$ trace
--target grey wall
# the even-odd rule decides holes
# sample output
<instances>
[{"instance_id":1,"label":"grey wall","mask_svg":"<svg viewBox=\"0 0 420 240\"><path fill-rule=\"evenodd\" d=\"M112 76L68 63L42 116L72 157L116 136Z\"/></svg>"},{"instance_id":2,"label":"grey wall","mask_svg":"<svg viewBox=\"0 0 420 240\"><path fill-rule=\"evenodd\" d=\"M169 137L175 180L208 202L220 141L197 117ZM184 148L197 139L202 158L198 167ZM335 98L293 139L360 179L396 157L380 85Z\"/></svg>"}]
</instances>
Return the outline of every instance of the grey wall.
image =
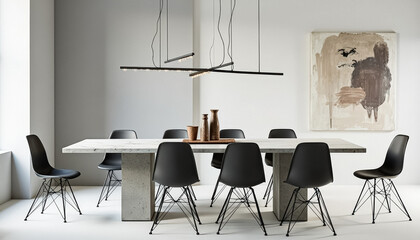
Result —
<instances>
[{"instance_id":1,"label":"grey wall","mask_svg":"<svg viewBox=\"0 0 420 240\"><path fill-rule=\"evenodd\" d=\"M35 176L31 166L31 159L25 136L31 133L39 135L50 158L50 162L54 164L54 31L54 0L39 0L35 1L23 0L0 0L0 149L12 151L12 198L28 198L34 195L39 187L39 178Z\"/></svg>"},{"instance_id":2,"label":"grey wall","mask_svg":"<svg viewBox=\"0 0 420 240\"><path fill-rule=\"evenodd\" d=\"M118 67L122 65L152 66L150 46L155 29L159 5L159 1L141 0L71 0L55 0L55 147L56 167L78 169L83 175L73 182L77 185L101 185L105 177L105 172L97 169L97 165L104 156L97 154L61 154L61 148L86 138L107 138L113 129L134 129L140 138L161 138L166 128L184 128L192 122L192 82L186 73L135 72L121 71ZM170 23L169 28L169 57L174 57L192 51L192 0L177 0L177 5L170 1L169 16ZM162 62L166 57L166 9L162 21ZM191 66L192 62L188 61L175 66ZM155 54L159 55L157 43L155 44ZM154 61L160 62L157 56Z\"/></svg>"}]
</instances>

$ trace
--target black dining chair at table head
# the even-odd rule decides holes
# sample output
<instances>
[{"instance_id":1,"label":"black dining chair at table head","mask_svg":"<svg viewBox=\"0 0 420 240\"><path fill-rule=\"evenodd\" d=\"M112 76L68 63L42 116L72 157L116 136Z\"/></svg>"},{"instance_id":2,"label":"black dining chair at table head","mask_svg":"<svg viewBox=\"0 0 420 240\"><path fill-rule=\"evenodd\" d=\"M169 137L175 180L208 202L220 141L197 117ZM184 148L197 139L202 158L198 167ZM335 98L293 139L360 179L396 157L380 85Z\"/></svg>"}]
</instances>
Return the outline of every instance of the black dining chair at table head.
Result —
<instances>
[{"instance_id":1,"label":"black dining chair at table head","mask_svg":"<svg viewBox=\"0 0 420 240\"><path fill-rule=\"evenodd\" d=\"M103 200L107 201L109 197L116 188L121 185L121 179L118 178L114 171L118 171L121 170L121 161L122 163L121 153L106 153L102 162L98 166L99 169L108 171L97 203L97 208ZM133 130L113 130L109 138L110 139L136 139L138 134Z\"/></svg>"},{"instance_id":2,"label":"black dining chair at table head","mask_svg":"<svg viewBox=\"0 0 420 240\"><path fill-rule=\"evenodd\" d=\"M245 138L245 136L244 132L240 129L223 129L221 130L220 131L220 138L226 138L241 139ZM211 166L217 169L221 169L222 161L224 153L214 153L211 162ZM218 193L217 191L219 183L217 179L215 186L211 199L211 202L210 207L212 207L214 203L223 191L225 188L225 186L222 187Z\"/></svg>"},{"instance_id":3,"label":"black dining chair at table head","mask_svg":"<svg viewBox=\"0 0 420 240\"><path fill-rule=\"evenodd\" d=\"M334 235L336 235L336 233L325 203L324 199L319 188L320 187L333 182L333 174L329 147L326 143L314 142L310 142L306 143L300 143L295 149L287 178L285 182L296 187L291 196L281 221L280 225L282 225L285 220L289 220L288 229L286 235L287 237L296 223L295 212L300 209L302 211L308 206L323 223L324 227L326 225L332 230ZM303 188L313 188L315 193L308 199L301 197L299 191ZM296 215L299 216L300 212Z\"/></svg>"},{"instance_id":4,"label":"black dining chair at table head","mask_svg":"<svg viewBox=\"0 0 420 240\"><path fill-rule=\"evenodd\" d=\"M150 231L150 235L165 216L175 203L182 211L188 219L196 234L199 234L198 230L197 223L201 224L191 192L188 186L189 186L199 181L199 179L194 156L191 148L189 144L181 142L163 142L158 146L152 180L163 187L163 191L158 208L155 214L153 223ZM171 190L173 188L179 188L183 191L180 197L173 197ZM163 208L163 204L169 204L167 207ZM191 216L192 222L190 219Z\"/></svg>"},{"instance_id":5,"label":"black dining chair at table head","mask_svg":"<svg viewBox=\"0 0 420 240\"><path fill-rule=\"evenodd\" d=\"M359 170L354 172L355 177L365 180L364 184L357 201L352 213L352 215L369 199L371 199L372 211L372 223L374 223L383 206L390 214L391 210L391 203L394 203L408 218L410 222L412 220L392 180L392 179L397 177L403 171L404 158L409 136L405 135L396 135L392 141L387 151L384 162L380 168ZM396 202L391 198L391 194L395 194ZM376 202L381 204L376 212ZM383 201L379 201L379 197L383 197Z\"/></svg>"},{"instance_id":6,"label":"black dining chair at table head","mask_svg":"<svg viewBox=\"0 0 420 240\"><path fill-rule=\"evenodd\" d=\"M54 168L49 164L45 149L41 141L37 135L30 135L26 136L30 151L33 169L38 177L44 180L43 181L26 216L24 220L26 221L29 216L38 208L41 207L41 214L51 205L55 205L59 211L64 221L67 222L66 213L66 205L67 203L75 209L80 215L82 214L69 181L71 179L77 178L81 174L78 171L69 169L62 169ZM61 211L56 201L58 196L61 197L62 203L62 208Z\"/></svg>"}]
</instances>

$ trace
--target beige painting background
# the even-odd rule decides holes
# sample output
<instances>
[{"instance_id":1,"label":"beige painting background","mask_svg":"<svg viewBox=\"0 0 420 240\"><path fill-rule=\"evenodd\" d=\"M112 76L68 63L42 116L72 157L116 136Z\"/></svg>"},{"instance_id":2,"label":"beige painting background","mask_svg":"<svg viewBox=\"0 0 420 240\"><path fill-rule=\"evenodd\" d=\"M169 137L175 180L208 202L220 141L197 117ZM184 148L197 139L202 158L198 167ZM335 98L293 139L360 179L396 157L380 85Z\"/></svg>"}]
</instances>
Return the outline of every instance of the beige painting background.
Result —
<instances>
[{"instance_id":1,"label":"beige painting background","mask_svg":"<svg viewBox=\"0 0 420 240\"><path fill-rule=\"evenodd\" d=\"M395 126L395 103L396 67L396 33L325 33L313 32L311 38L311 113L310 124L311 130L394 130ZM374 48L375 44L383 44L384 42L387 46L389 51L389 57L387 65L391 74L390 89L387 91L385 101L379 107L376 121L373 112L369 118L367 111L359 102L365 97L364 91L360 88L351 88L351 80L354 69L354 63L370 57L374 57ZM344 48L344 51L337 51Z\"/></svg>"}]
</instances>

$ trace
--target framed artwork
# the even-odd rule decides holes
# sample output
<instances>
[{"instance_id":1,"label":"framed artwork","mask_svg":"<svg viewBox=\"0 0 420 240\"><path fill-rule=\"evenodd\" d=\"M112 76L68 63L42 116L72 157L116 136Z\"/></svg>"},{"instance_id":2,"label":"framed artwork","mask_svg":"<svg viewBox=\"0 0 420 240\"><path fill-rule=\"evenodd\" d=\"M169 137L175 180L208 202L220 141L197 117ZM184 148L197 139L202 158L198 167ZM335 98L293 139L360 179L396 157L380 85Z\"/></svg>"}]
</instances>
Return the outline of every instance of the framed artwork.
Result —
<instances>
[{"instance_id":1,"label":"framed artwork","mask_svg":"<svg viewBox=\"0 0 420 240\"><path fill-rule=\"evenodd\" d=\"M396 33L327 33L313 32L311 38L311 94L310 99L311 103L310 124L311 130L370 130L389 131L395 129L395 104L396 66Z\"/></svg>"}]
</instances>

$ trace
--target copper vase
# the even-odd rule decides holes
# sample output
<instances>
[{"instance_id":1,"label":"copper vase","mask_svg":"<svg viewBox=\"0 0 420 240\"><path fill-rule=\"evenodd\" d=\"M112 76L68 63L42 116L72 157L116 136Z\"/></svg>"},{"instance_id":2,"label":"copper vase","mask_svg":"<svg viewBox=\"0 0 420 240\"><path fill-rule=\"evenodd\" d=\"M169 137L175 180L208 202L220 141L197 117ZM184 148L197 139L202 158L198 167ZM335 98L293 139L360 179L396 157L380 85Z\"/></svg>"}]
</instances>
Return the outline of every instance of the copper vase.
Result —
<instances>
[{"instance_id":1,"label":"copper vase","mask_svg":"<svg viewBox=\"0 0 420 240\"><path fill-rule=\"evenodd\" d=\"M220 138L220 127L218 117L218 109L213 109L209 111L211 111L210 124L210 140L219 140Z\"/></svg>"},{"instance_id":2,"label":"copper vase","mask_svg":"<svg viewBox=\"0 0 420 240\"><path fill-rule=\"evenodd\" d=\"M200 130L200 140L203 141L209 141L210 138L209 133L208 116L208 114L202 114L202 118Z\"/></svg>"}]
</instances>

